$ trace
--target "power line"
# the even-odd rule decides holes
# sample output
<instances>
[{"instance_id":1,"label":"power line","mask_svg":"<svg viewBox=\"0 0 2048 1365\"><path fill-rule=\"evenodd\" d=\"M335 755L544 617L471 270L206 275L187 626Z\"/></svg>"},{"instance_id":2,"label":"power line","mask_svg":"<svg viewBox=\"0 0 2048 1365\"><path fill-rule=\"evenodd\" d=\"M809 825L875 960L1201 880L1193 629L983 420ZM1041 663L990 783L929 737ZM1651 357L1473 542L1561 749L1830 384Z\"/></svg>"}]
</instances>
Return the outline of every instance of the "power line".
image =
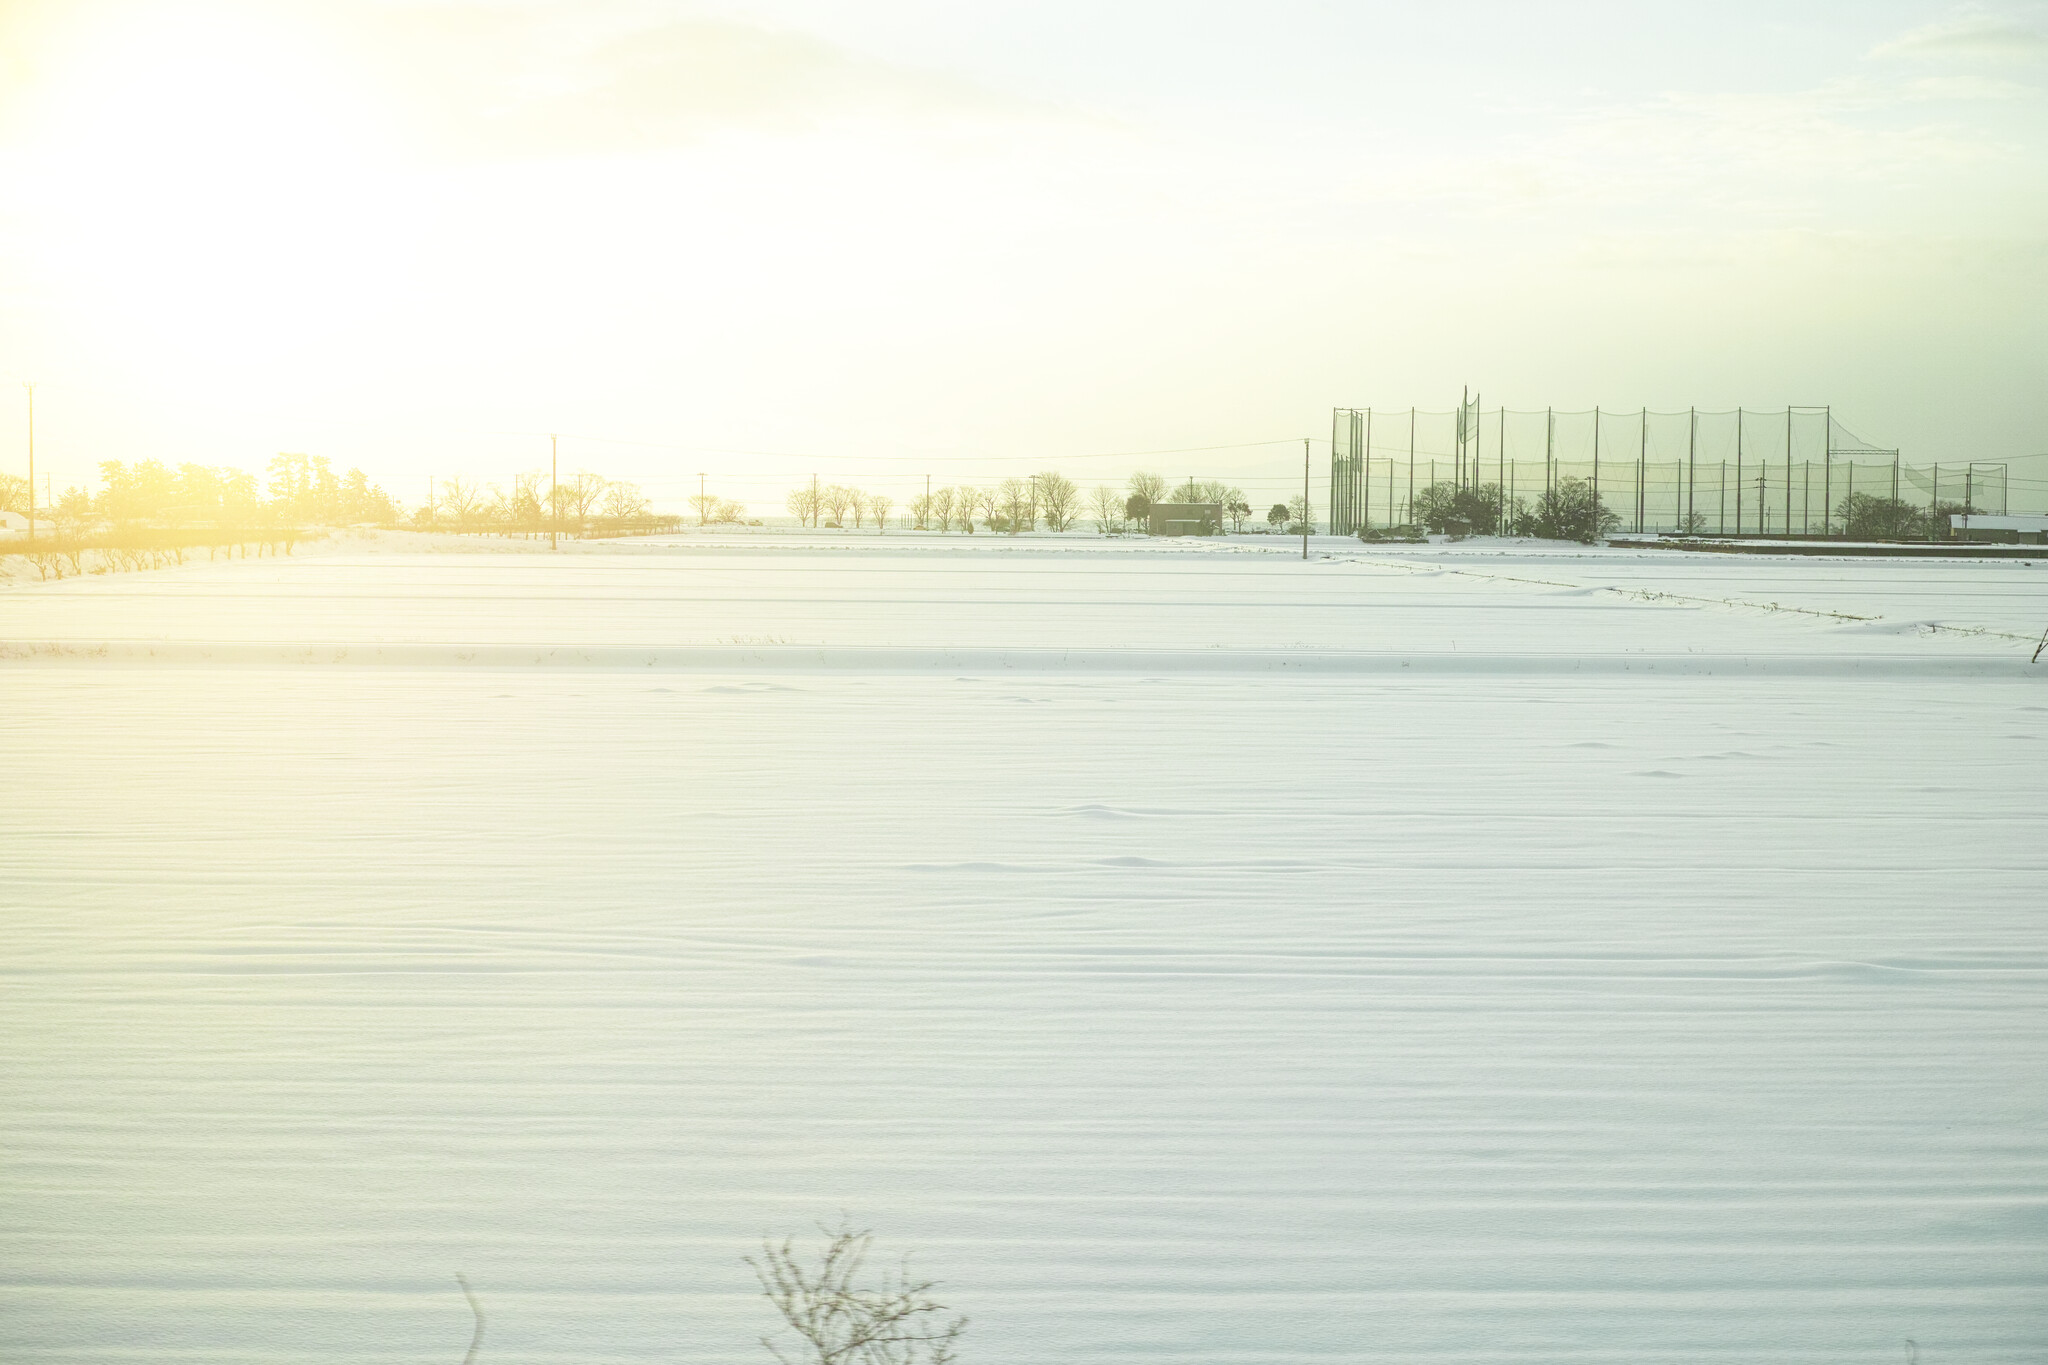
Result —
<instances>
[{"instance_id":1,"label":"power line","mask_svg":"<svg viewBox=\"0 0 2048 1365\"><path fill-rule=\"evenodd\" d=\"M719 446L700 446L560 432L561 439L611 445L698 454L737 455L764 458L819 460L859 459L872 462L913 463L928 465L950 459L970 460L977 464L1014 463L1040 464L1068 460L1134 458L1165 455L1253 449L1276 446L1290 446L1301 438L1293 437L1192 447L1053 455L994 457L962 454L954 457L927 454L906 456L834 455L802 451L772 451ZM509 431L486 431L481 435L530 436L552 434ZM1315 438L1319 444L1328 444L1324 438Z\"/></svg>"}]
</instances>

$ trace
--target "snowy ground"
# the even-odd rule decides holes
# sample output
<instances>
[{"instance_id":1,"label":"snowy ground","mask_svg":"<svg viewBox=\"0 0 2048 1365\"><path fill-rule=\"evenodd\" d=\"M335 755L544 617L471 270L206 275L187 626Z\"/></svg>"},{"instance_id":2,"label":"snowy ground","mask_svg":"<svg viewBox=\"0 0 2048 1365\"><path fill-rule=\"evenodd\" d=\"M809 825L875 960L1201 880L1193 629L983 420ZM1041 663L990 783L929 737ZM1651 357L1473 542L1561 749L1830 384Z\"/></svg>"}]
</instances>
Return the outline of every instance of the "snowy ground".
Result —
<instances>
[{"instance_id":1,"label":"snowy ground","mask_svg":"<svg viewBox=\"0 0 2048 1365\"><path fill-rule=\"evenodd\" d=\"M2048 878L2048 668L2026 664L2048 612L2048 568L1986 561L1790 560L1485 543L1381 549L1272 540L1163 545L897 537L687 538L570 553L416 554L388 536L294 556L0 591L0 682L13 800L0 855L0 1358L12 1362L459 1361L470 1325L452 1274L467 1272L492 1318L482 1362L746 1361L766 1320L739 1257L758 1236L850 1213L949 1283L976 1361L1891 1361L2038 1362L2048 1334Z\"/></svg>"}]
</instances>

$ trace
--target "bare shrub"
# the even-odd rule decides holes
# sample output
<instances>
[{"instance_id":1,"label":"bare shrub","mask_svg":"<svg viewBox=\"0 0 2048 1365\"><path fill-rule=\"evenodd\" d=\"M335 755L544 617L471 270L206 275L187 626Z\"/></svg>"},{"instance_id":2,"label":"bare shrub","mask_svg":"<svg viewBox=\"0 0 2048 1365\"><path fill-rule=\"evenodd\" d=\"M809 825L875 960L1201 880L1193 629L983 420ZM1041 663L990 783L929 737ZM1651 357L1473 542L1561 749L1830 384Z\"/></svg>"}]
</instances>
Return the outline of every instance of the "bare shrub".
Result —
<instances>
[{"instance_id":1,"label":"bare shrub","mask_svg":"<svg viewBox=\"0 0 2048 1365\"><path fill-rule=\"evenodd\" d=\"M872 1286L862 1281L873 1238L870 1230L855 1230L843 1222L837 1231L820 1226L828 1241L813 1263L797 1253L793 1240L764 1241L760 1258L745 1258L784 1323L784 1336L795 1335L786 1352L773 1335L760 1338L763 1345L783 1365L945 1365L957 1359L955 1347L969 1323L964 1316L947 1317L948 1309L931 1296L937 1282L912 1278L907 1259L900 1267L877 1275Z\"/></svg>"}]
</instances>

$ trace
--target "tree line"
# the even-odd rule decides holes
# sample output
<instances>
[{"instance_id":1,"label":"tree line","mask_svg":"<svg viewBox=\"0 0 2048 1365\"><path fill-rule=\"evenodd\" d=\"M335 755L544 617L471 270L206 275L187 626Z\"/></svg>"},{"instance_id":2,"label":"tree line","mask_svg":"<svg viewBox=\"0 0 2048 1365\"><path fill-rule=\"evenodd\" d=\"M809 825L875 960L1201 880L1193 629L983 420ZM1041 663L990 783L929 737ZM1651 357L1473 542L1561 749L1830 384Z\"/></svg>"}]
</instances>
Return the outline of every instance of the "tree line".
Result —
<instances>
[{"instance_id":1,"label":"tree line","mask_svg":"<svg viewBox=\"0 0 2048 1365\"><path fill-rule=\"evenodd\" d=\"M520 535L531 539L549 533L620 535L675 529L682 517L654 513L649 499L637 485L584 470L552 483L544 470L516 472L508 483L491 483L454 476L433 480L431 501L413 512L407 523L417 530L450 530L464 534Z\"/></svg>"},{"instance_id":2,"label":"tree line","mask_svg":"<svg viewBox=\"0 0 2048 1365\"><path fill-rule=\"evenodd\" d=\"M900 523L905 529L1013 534L1040 528L1062 533L1089 519L1105 534L1122 533L1134 522L1144 526L1154 505L1169 502L1217 504L1220 518L1241 531L1252 513L1241 490L1221 482L1191 480L1175 488L1159 473L1141 471L1130 476L1123 488L1100 484L1086 491L1056 470L983 485L942 486L913 497L901 506ZM784 506L802 527L884 530L897 503L891 496L837 483L821 485L814 482L789 491ZM700 525L708 518L700 506Z\"/></svg>"},{"instance_id":3,"label":"tree line","mask_svg":"<svg viewBox=\"0 0 2048 1365\"><path fill-rule=\"evenodd\" d=\"M1439 481L1413 495L1410 517L1431 533L1467 535L1496 533L1591 543L1619 528L1623 520L1583 479L1565 478L1537 497L1507 500L1496 482L1465 486ZM1942 502L1923 508L1895 498L1853 493L1844 497L1834 513L1842 537L1853 540L1939 539L1949 535L1948 515L1976 511L1964 503ZM1707 531L1708 515L1695 511L1686 518L1681 532L1698 535ZM1360 534L1371 539L1383 533L1369 530Z\"/></svg>"},{"instance_id":4,"label":"tree line","mask_svg":"<svg viewBox=\"0 0 2048 1365\"><path fill-rule=\"evenodd\" d=\"M100 489L70 486L51 503L39 504L36 512L61 534L143 524L167 528L290 522L304 526L395 522L399 511L393 501L358 468L337 473L325 457L280 453L269 463L267 487L245 469L188 462L173 468L151 458L131 463L115 460L99 462ZM25 478L0 473L0 508L27 514L30 491Z\"/></svg>"}]
</instances>

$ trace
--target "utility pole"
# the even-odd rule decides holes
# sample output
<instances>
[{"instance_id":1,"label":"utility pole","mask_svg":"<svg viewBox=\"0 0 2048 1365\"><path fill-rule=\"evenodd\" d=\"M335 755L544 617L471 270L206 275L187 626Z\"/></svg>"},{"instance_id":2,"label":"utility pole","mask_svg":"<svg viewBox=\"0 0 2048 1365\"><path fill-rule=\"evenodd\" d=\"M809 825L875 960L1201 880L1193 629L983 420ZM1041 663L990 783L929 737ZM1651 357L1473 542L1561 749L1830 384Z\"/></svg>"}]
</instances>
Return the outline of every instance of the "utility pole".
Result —
<instances>
[{"instance_id":1,"label":"utility pole","mask_svg":"<svg viewBox=\"0 0 2048 1365\"><path fill-rule=\"evenodd\" d=\"M560 516L560 502L558 494L558 435L551 433L550 501L552 508L550 535L551 552L558 552L558 540Z\"/></svg>"},{"instance_id":2,"label":"utility pole","mask_svg":"<svg viewBox=\"0 0 2048 1365\"><path fill-rule=\"evenodd\" d=\"M700 528L708 523L707 511L708 505L706 496L705 481L707 475L703 472L699 472L698 476L700 480L700 493L698 503L698 508L700 515Z\"/></svg>"},{"instance_id":3,"label":"utility pole","mask_svg":"<svg viewBox=\"0 0 2048 1365\"><path fill-rule=\"evenodd\" d=\"M427 514L428 530L432 529L436 519L435 476L429 474L429 494L426 508Z\"/></svg>"},{"instance_id":4,"label":"utility pole","mask_svg":"<svg viewBox=\"0 0 2048 1365\"><path fill-rule=\"evenodd\" d=\"M1311 523L1310 519L1309 492L1311 438L1304 438L1303 521L1303 538L1302 557L1305 562L1308 558L1309 533Z\"/></svg>"},{"instance_id":5,"label":"utility pole","mask_svg":"<svg viewBox=\"0 0 2048 1365\"><path fill-rule=\"evenodd\" d=\"M31 542L35 539L36 525L36 508L34 492L34 405L35 383L24 381L23 386L27 392L28 405L27 422L28 450L28 538Z\"/></svg>"},{"instance_id":6,"label":"utility pole","mask_svg":"<svg viewBox=\"0 0 2048 1365\"><path fill-rule=\"evenodd\" d=\"M926 489L923 507L919 514L918 525L920 530L928 530L927 519L931 509L931 476L927 473L926 480Z\"/></svg>"},{"instance_id":7,"label":"utility pole","mask_svg":"<svg viewBox=\"0 0 2048 1365\"><path fill-rule=\"evenodd\" d=\"M1646 511L1645 479L1646 473L1647 430L1647 407L1645 406L1640 417L1639 448L1636 495L1636 530L1638 534L1643 533Z\"/></svg>"}]
</instances>

